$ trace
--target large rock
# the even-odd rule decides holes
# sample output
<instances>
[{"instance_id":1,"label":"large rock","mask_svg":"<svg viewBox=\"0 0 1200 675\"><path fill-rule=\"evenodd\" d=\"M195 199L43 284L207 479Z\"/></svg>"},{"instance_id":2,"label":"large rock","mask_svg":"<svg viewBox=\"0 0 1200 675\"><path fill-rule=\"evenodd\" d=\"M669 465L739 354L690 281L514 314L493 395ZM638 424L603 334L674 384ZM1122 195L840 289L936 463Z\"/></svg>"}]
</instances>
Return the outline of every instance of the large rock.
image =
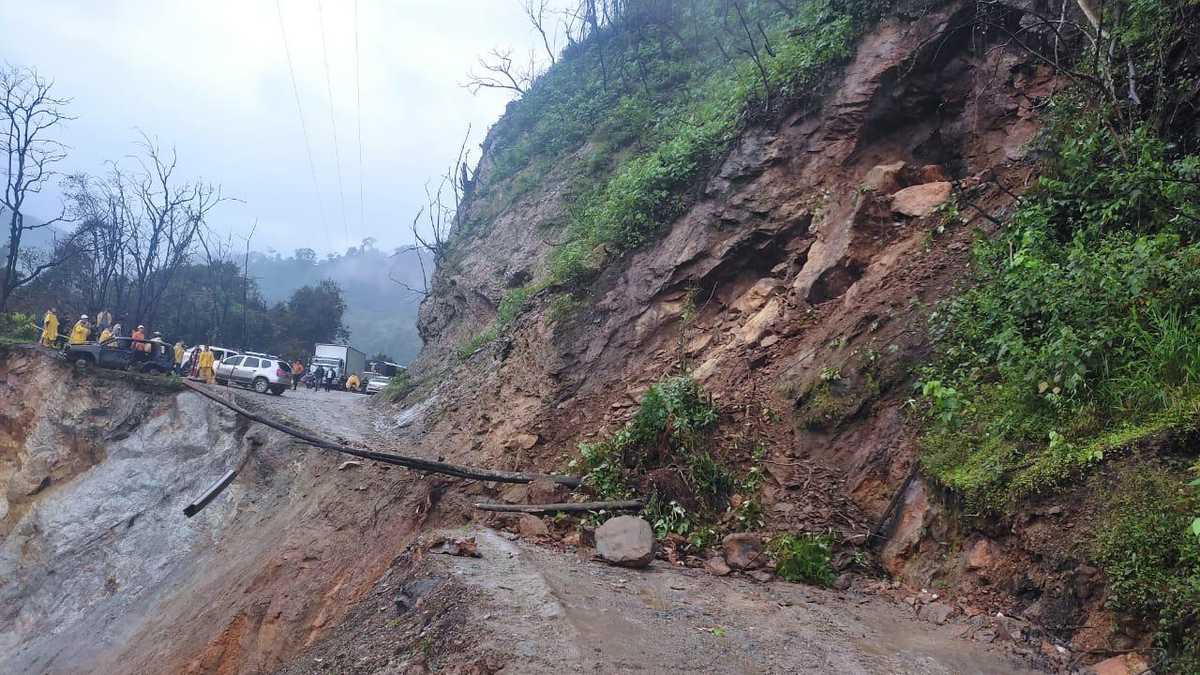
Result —
<instances>
[{"instance_id":1,"label":"large rock","mask_svg":"<svg viewBox=\"0 0 1200 675\"><path fill-rule=\"evenodd\" d=\"M936 209L949 200L952 192L951 182L939 181L909 187L898 191L892 196L892 207L893 211L912 217L924 217L933 213Z\"/></svg>"},{"instance_id":2,"label":"large rock","mask_svg":"<svg viewBox=\"0 0 1200 675\"><path fill-rule=\"evenodd\" d=\"M901 188L900 177L906 166L905 161L898 161L893 163L877 165L868 171L863 180L862 184L865 189L872 190L882 194L892 194Z\"/></svg>"},{"instance_id":3,"label":"large rock","mask_svg":"<svg viewBox=\"0 0 1200 675\"><path fill-rule=\"evenodd\" d=\"M647 566L654 559L655 541L653 529L647 521L635 516L620 516L608 520L595 531L596 552L606 561L618 565L638 568Z\"/></svg>"},{"instance_id":4,"label":"large rock","mask_svg":"<svg viewBox=\"0 0 1200 675\"><path fill-rule=\"evenodd\" d=\"M737 570L746 570L761 564L763 556L763 539L757 535L748 533L734 533L723 538L722 543L723 554L726 562L730 568Z\"/></svg>"},{"instance_id":5,"label":"large rock","mask_svg":"<svg viewBox=\"0 0 1200 675\"><path fill-rule=\"evenodd\" d=\"M1151 666L1144 657L1134 652L1110 658L1093 665L1089 672L1095 675L1137 675L1151 671Z\"/></svg>"}]
</instances>

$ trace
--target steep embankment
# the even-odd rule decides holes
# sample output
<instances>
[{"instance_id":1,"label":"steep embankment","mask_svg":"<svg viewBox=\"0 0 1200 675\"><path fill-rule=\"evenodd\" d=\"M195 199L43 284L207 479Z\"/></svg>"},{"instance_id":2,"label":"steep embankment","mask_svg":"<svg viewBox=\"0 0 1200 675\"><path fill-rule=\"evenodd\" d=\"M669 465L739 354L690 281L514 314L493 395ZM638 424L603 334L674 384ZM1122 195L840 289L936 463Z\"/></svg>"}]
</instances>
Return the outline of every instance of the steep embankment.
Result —
<instances>
[{"instance_id":1,"label":"steep embankment","mask_svg":"<svg viewBox=\"0 0 1200 675\"><path fill-rule=\"evenodd\" d=\"M373 584L427 512L428 485L394 492L407 482L374 465L336 471L341 459L295 444L279 433L240 421L227 410L158 380L102 371L79 372L41 350L6 348L0 355L0 479L5 489L0 505L0 670L11 672L268 672L315 639L325 625L335 623ZM364 418L344 409L324 418L321 405L294 414L332 436L372 437ZM181 510L225 470L241 466L241 474L223 496L194 518L186 520Z\"/></svg>"},{"instance_id":2,"label":"steep embankment","mask_svg":"<svg viewBox=\"0 0 1200 675\"><path fill-rule=\"evenodd\" d=\"M687 373L715 398L721 419L710 448L733 473L764 478L725 490L731 514L718 518L716 530L834 531L851 547L869 540L886 570L915 585L947 588L966 613L1003 610L1049 624L1091 659L1111 648L1098 638L1114 620L1104 607L1103 576L1084 563L1077 538L1050 535L1074 524L1086 531L1089 503L1081 494L1062 498L1071 507L1044 505L994 529L1016 528L1012 537L959 525L933 486L916 472L919 427L910 414L914 368L928 361L933 344L928 321L938 302L959 292L968 276L972 241L992 233L1039 171L1031 150L1039 128L1038 111L1061 84L1049 67L999 32L979 31L975 4L949 3L905 10L866 26L835 76L810 83L824 95L793 98L767 115L746 115L726 150L687 186L657 195L680 209L667 209L664 224L629 240L578 234L612 194L579 188L587 170L604 130L554 156L523 180L506 166L515 143L509 126L494 130L451 246L420 319L427 345L414 370L422 386L408 399L429 407L420 427L432 440L510 469L561 467L571 460L618 474L644 496L684 503L688 496L671 473L696 490L690 459L639 456L661 452L611 434L635 418L648 387L676 373ZM636 145L619 161L608 190L639 186L622 169L659 151ZM701 517L676 530L669 509L650 511L662 528L706 542ZM582 240L585 263L562 272ZM615 446L617 458L594 459Z\"/></svg>"}]
</instances>

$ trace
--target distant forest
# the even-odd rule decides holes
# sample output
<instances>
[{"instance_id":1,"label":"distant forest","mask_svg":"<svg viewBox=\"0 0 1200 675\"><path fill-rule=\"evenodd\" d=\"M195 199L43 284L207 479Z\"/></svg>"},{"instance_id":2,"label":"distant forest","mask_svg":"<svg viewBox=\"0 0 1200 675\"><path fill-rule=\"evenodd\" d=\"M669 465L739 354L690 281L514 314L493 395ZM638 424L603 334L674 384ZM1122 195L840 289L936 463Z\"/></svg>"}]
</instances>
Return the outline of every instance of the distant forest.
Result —
<instances>
[{"instance_id":1,"label":"distant forest","mask_svg":"<svg viewBox=\"0 0 1200 675\"><path fill-rule=\"evenodd\" d=\"M403 284L414 289L423 288L422 271L415 251L408 249L386 251L376 248L374 239L365 239L360 246L348 248L345 253L320 257L310 248L298 248L289 257L270 249L265 253L251 252L248 271L266 302L271 304L287 300L296 290L304 286L314 286L323 280L333 280L341 289L346 306L342 322L350 334L349 343L370 355L382 352L404 365L415 357L422 345L416 327L416 317L421 295L407 290Z\"/></svg>"}]
</instances>

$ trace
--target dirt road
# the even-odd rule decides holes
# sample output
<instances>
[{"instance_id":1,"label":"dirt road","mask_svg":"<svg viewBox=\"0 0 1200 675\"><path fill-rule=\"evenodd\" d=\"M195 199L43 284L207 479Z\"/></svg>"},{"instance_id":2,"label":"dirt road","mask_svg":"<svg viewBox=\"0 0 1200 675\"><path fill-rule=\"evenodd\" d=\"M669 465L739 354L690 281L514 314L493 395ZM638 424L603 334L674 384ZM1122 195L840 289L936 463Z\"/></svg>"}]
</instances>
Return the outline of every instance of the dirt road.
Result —
<instances>
[{"instance_id":1,"label":"dirt road","mask_svg":"<svg viewBox=\"0 0 1200 675\"><path fill-rule=\"evenodd\" d=\"M632 571L592 561L586 551L562 551L512 539L514 535L484 528L426 534L403 555L343 623L281 672L398 673L418 663L436 670L450 666L521 672L675 672L780 673L801 671L839 673L982 673L1033 672L998 648L956 637L963 627L918 621L910 608L869 593L828 591L784 582L758 583L745 578L722 578L658 561L647 571ZM391 432L395 417L369 404L369 397L341 392L299 391L276 398L238 391L238 400L323 434L395 450L402 439ZM474 536L481 558L455 557L427 553L430 538Z\"/></svg>"}]
</instances>

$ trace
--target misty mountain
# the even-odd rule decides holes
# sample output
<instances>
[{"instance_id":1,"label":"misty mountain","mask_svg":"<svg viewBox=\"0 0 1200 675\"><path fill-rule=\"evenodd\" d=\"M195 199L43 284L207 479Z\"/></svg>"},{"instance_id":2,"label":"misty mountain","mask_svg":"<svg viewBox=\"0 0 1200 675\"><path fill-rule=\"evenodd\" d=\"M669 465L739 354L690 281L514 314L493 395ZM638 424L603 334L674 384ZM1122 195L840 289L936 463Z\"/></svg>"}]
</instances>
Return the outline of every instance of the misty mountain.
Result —
<instances>
[{"instance_id":1,"label":"misty mountain","mask_svg":"<svg viewBox=\"0 0 1200 675\"><path fill-rule=\"evenodd\" d=\"M416 329L416 316L421 297L397 282L401 282L415 289L423 288L422 270L415 251L399 250L388 252L376 249L368 239L362 247L352 247L340 255L330 254L320 260L312 249L298 249L288 258L273 250L266 253L251 252L248 270L269 303L286 300L296 288L330 278L341 286L347 306L343 321L351 333L350 344L370 355L382 351L401 363L407 363L416 356L422 344Z\"/></svg>"}]
</instances>

